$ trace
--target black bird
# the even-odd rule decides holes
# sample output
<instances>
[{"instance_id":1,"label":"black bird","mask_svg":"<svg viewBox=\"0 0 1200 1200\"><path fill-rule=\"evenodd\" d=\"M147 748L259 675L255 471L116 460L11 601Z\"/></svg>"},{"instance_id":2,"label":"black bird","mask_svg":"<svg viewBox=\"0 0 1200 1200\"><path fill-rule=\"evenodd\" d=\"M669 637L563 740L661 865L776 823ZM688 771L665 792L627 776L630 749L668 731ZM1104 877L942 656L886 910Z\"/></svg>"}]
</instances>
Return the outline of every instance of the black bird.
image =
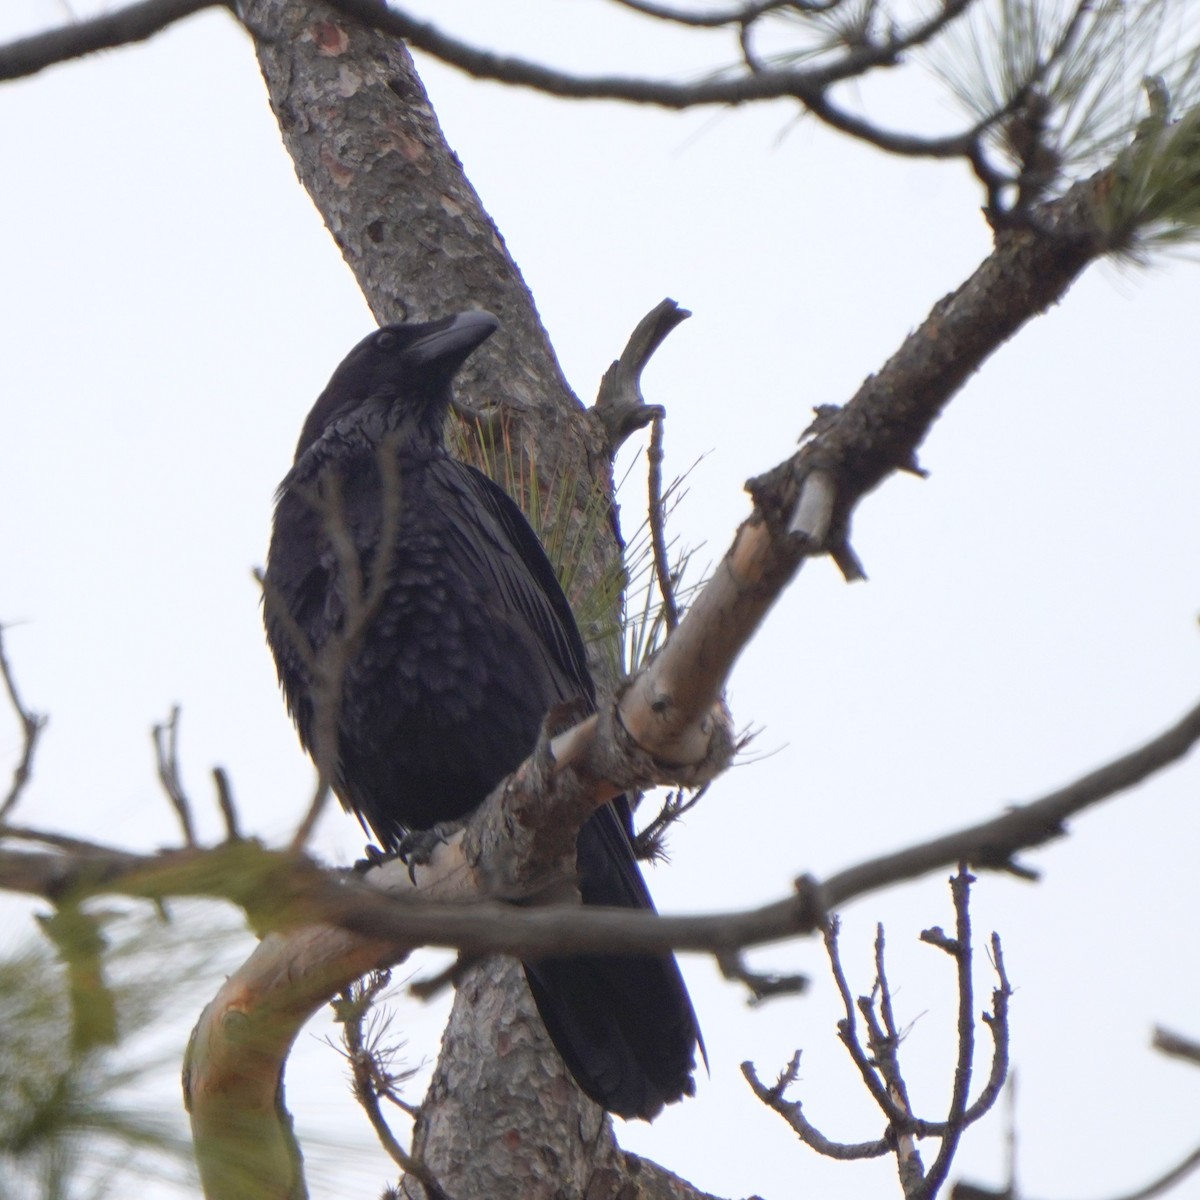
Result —
<instances>
[{"instance_id":1,"label":"black bird","mask_svg":"<svg viewBox=\"0 0 1200 1200\"><path fill-rule=\"evenodd\" d=\"M412 833L469 814L533 749L545 714L556 703L595 696L579 631L544 550L515 503L483 473L450 457L442 440L454 374L499 323L490 313L469 312L432 322L385 326L362 340L338 367L304 423L292 469L279 488L266 576L265 624L285 695L305 748L317 755L322 711L337 716L333 786L343 803L391 850ZM611 1113L650 1120L665 1104L691 1094L698 1024L673 955L546 958L524 966L543 1023L580 1088ZM578 877L583 903L653 909L633 852L630 807L623 797L597 811L580 830L577 847ZM340 693L322 707L318 692L332 661L340 661Z\"/></svg>"}]
</instances>

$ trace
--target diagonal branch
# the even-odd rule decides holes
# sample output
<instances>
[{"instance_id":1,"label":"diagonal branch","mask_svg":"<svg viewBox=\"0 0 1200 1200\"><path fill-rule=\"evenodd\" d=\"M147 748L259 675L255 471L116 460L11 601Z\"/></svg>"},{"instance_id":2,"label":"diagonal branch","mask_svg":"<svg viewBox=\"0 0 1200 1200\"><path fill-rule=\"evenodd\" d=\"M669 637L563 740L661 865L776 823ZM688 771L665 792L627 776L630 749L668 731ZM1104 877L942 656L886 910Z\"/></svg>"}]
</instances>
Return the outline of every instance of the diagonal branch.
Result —
<instances>
[{"instance_id":1,"label":"diagonal branch","mask_svg":"<svg viewBox=\"0 0 1200 1200\"><path fill-rule=\"evenodd\" d=\"M31 36L0 46L0 81L12 80L32 75L50 66L97 52L148 39L177 21L207 8L232 8L231 0L142 0L122 9Z\"/></svg>"},{"instance_id":2,"label":"diagonal branch","mask_svg":"<svg viewBox=\"0 0 1200 1200\"><path fill-rule=\"evenodd\" d=\"M1173 1032L1158 1025L1154 1031L1152 1041L1153 1047L1166 1055L1200 1066L1200 1042Z\"/></svg>"},{"instance_id":3,"label":"diagonal branch","mask_svg":"<svg viewBox=\"0 0 1200 1200\"><path fill-rule=\"evenodd\" d=\"M1170 728L1138 749L1116 759L1067 786L1026 805L1014 806L998 817L841 871L823 883L827 905L837 907L850 897L862 895L878 886L873 880L887 879L890 884L920 877L930 871L961 861L982 869L1013 870L1030 878L1034 873L1014 865L1016 853L1066 835L1066 819L1097 803L1132 787L1185 756L1200 739L1200 705L1195 706Z\"/></svg>"}]
</instances>

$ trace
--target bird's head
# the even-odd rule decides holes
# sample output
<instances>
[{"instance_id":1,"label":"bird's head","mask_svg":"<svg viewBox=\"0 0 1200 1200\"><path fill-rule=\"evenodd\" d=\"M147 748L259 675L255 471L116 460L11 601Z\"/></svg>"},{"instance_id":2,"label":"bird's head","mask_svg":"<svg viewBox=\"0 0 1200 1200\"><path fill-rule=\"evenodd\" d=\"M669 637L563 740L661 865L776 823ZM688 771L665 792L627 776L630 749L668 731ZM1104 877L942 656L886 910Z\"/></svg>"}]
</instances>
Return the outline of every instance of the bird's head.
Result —
<instances>
[{"instance_id":1,"label":"bird's head","mask_svg":"<svg viewBox=\"0 0 1200 1200\"><path fill-rule=\"evenodd\" d=\"M297 461L331 424L367 406L399 406L429 418L438 431L450 399L450 382L472 351L498 328L498 319L486 311L469 311L426 323L400 323L382 327L361 340L339 365L306 420L296 451Z\"/></svg>"}]
</instances>

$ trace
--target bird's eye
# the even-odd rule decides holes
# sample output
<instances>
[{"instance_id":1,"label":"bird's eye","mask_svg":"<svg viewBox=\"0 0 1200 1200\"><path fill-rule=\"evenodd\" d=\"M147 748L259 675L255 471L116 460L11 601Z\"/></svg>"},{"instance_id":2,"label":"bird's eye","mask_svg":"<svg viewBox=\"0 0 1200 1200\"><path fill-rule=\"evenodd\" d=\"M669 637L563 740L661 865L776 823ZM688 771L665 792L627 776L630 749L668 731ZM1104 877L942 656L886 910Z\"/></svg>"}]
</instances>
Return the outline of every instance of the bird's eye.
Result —
<instances>
[{"instance_id":1,"label":"bird's eye","mask_svg":"<svg viewBox=\"0 0 1200 1200\"><path fill-rule=\"evenodd\" d=\"M376 349L385 352L392 350L395 347L397 339L395 334L387 329L378 333L375 337L374 342Z\"/></svg>"}]
</instances>

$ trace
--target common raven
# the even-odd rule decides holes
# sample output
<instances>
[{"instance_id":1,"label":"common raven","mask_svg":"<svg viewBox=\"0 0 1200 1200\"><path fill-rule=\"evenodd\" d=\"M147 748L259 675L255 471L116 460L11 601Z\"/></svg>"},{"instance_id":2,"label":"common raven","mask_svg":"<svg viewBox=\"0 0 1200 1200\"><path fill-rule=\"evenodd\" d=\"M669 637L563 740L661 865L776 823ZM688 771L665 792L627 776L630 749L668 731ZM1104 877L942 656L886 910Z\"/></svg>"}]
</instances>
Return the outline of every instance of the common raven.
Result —
<instances>
[{"instance_id":1,"label":"common raven","mask_svg":"<svg viewBox=\"0 0 1200 1200\"><path fill-rule=\"evenodd\" d=\"M468 312L433 322L387 325L363 339L338 367L304 423L292 468L280 486L265 580L265 622L287 703L309 753L321 753L323 713L337 713L333 789L389 850L414 832L467 815L533 750L545 713L557 703L578 699L594 704L594 689L577 625L544 550L515 503L485 475L448 454L442 438L454 373L499 324L488 312ZM670 1102L690 1093L699 1028L675 959L671 955L563 956L524 964L543 1023L580 1087L604 1108L625 1117L651 1118ZM623 797L597 811L580 830L577 847L578 882L584 903L653 909L632 850L630 806Z\"/></svg>"}]
</instances>

